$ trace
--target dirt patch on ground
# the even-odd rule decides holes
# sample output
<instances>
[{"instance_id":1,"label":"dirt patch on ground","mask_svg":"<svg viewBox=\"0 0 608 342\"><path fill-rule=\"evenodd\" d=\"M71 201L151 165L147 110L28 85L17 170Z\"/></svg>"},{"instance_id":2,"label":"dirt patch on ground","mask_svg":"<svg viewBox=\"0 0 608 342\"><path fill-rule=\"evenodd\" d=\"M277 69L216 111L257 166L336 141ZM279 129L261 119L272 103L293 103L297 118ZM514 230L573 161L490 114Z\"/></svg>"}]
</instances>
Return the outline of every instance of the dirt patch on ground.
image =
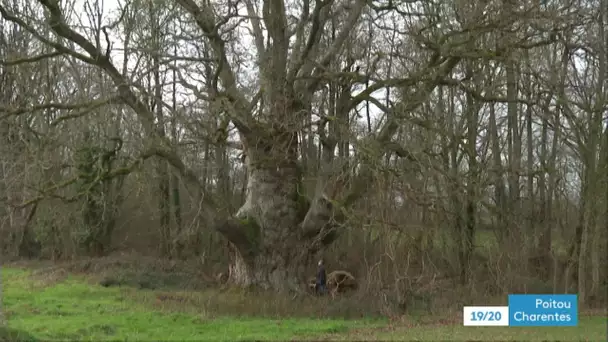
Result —
<instances>
[{"instance_id":1,"label":"dirt patch on ground","mask_svg":"<svg viewBox=\"0 0 608 342\"><path fill-rule=\"evenodd\" d=\"M67 270L61 268L47 269L37 269L32 272L31 277L33 282L33 286L39 288L49 287L62 282L67 279L69 274Z\"/></svg>"}]
</instances>

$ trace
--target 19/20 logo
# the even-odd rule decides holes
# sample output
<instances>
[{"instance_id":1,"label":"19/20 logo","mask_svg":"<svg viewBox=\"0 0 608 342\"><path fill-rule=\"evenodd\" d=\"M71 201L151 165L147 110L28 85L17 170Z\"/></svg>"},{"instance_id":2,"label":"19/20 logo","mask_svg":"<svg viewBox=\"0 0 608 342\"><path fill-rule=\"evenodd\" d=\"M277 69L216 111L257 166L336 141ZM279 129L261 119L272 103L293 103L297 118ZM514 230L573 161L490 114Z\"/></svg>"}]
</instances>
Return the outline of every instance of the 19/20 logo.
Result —
<instances>
[{"instance_id":1,"label":"19/20 logo","mask_svg":"<svg viewBox=\"0 0 608 342\"><path fill-rule=\"evenodd\" d=\"M487 306L481 307L465 306L463 312L463 325L468 326L509 326L509 308L505 306Z\"/></svg>"},{"instance_id":2,"label":"19/20 logo","mask_svg":"<svg viewBox=\"0 0 608 342\"><path fill-rule=\"evenodd\" d=\"M471 311L471 316L470 320L473 322L478 321L500 321L502 317L502 313L498 310L494 310L496 311Z\"/></svg>"}]
</instances>

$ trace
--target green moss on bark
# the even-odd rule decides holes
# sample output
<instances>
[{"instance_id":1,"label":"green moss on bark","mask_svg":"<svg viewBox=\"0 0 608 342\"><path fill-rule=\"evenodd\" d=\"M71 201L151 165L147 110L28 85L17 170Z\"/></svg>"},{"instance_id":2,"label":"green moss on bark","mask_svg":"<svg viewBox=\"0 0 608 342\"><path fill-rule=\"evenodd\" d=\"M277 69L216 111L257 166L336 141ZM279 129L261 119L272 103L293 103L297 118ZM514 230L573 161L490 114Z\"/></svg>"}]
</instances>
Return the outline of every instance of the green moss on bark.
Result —
<instances>
[{"instance_id":1,"label":"green moss on bark","mask_svg":"<svg viewBox=\"0 0 608 342\"><path fill-rule=\"evenodd\" d=\"M261 229L259 225L255 219L251 217L247 216L248 217L241 218L240 221L241 224L246 237L250 244L251 248L250 252L254 253L258 251L260 245L261 239Z\"/></svg>"}]
</instances>

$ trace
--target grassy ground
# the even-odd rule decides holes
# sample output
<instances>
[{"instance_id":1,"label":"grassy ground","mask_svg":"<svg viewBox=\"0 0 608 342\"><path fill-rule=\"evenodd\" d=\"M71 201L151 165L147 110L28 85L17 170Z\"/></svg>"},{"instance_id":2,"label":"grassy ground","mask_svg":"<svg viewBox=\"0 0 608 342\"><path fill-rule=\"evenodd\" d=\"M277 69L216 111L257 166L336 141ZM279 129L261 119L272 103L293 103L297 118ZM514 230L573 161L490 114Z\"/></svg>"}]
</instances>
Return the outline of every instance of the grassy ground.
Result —
<instances>
[{"instance_id":1,"label":"grassy ground","mask_svg":"<svg viewBox=\"0 0 608 342\"><path fill-rule=\"evenodd\" d=\"M3 292L3 309L8 321L7 327L0 329L0 341L34 340L177 340L183 341L202 340L226 341L265 340L407 340L413 341L450 340L472 341L518 340L606 341L607 327L605 313L582 317L578 328L554 328L462 327L460 317L407 317L389 321L370 317L351 319L314 318L311 311L309 317L278 318L289 316L280 309L290 303L257 296L253 297L240 291L209 289L193 291L138 289L130 286L116 287L103 287L83 276L71 275L64 271L38 273L16 268L2 268Z\"/></svg>"}]
</instances>

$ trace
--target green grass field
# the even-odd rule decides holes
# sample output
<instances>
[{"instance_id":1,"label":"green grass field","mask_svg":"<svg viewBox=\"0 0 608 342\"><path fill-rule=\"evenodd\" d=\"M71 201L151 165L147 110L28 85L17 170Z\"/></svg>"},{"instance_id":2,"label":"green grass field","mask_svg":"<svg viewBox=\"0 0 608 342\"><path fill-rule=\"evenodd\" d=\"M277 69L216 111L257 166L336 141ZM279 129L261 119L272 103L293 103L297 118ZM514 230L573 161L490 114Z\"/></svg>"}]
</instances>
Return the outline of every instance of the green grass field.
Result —
<instances>
[{"instance_id":1,"label":"green grass field","mask_svg":"<svg viewBox=\"0 0 608 342\"><path fill-rule=\"evenodd\" d=\"M238 292L220 292L216 290L199 291L195 293L136 289L129 287L102 287L81 276L69 275L37 277L30 271L14 268L2 268L3 292L3 311L8 323L0 331L0 341L83 340L88 341L101 340L126 341L141 340L186 341L203 340L226 341L265 340L401 340L417 341L450 340L472 341L517 340L606 341L606 316L600 315L579 317L579 327L569 328L554 328L462 327L459 318L443 319L428 317L406 317L395 321L367 318L357 320L306 318L285 318L218 314L216 306L223 302L232 307L236 313L239 305L250 306L255 302Z\"/></svg>"}]
</instances>

